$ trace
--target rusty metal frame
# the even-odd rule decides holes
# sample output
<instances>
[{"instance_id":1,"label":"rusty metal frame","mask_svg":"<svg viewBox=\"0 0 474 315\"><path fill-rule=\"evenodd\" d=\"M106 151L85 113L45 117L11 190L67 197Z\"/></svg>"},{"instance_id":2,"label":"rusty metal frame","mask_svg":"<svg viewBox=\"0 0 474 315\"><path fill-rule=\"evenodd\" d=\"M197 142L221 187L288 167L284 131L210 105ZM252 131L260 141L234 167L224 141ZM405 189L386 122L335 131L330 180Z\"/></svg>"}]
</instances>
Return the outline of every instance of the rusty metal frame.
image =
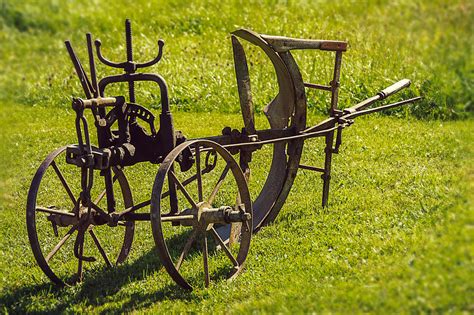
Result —
<instances>
[{"instance_id":1,"label":"rusty metal frame","mask_svg":"<svg viewBox=\"0 0 474 315\"><path fill-rule=\"evenodd\" d=\"M76 130L78 144L61 148L49 155L39 168L29 190L27 206L27 223L29 239L37 262L48 277L57 284L65 284L49 266L48 261L53 254L43 255L36 228L37 213L46 213L56 234L58 226L72 227L57 246L56 252L77 231L74 254L78 261L77 280L82 278L83 263L96 258L84 256L84 237L89 233L107 265L112 265L92 228L97 225L126 226L126 234L117 262L123 262L130 250L136 221L149 221L152 225L152 231L162 262L175 281L184 288L191 289L191 285L178 271L194 239L200 235L203 243L204 284L209 285L207 232L213 237L232 263L230 278L235 277L241 270L249 249L251 234L275 220L291 189L299 169L319 172L323 181L322 206L327 207L331 175L332 155L338 153L342 140L342 131L353 124L356 117L416 102L419 97L369 109L368 107L408 87L411 81L404 79L350 108L338 109L338 102L342 57L347 48L347 43L343 41L300 39L260 34L247 29L239 29L232 33L231 39L243 125L242 130L233 130L229 127L224 128L222 134L187 141L181 132L175 131L169 103L167 82L159 74L136 72L160 61L163 54L164 41L159 40L157 56L147 62L137 63L133 57L131 21L125 20L126 61L115 62L103 57L100 40L95 41L95 54L99 61L107 66L124 70L123 74L108 76L98 80L91 33L86 35L90 74L89 78L70 42L66 41L66 47L86 98L73 98L72 107L76 113ZM272 62L278 85L278 95L263 109L270 125L270 129L260 130L256 129L248 63L242 40L259 47ZM239 193L234 206L224 205L216 208L202 197L202 175L214 171L218 155L227 163L214 190L218 191L220 183L230 170L237 183ZM305 82L291 51L309 49L335 53L332 80L328 85ZM133 204L130 188L123 172L123 168L140 162L161 163L150 199ZM36 204L41 181L48 167L53 168L73 204L72 209L56 209ZM247 185L253 153L265 145L273 145L273 152L267 179L260 193L251 200ZM161 96L160 130L155 130L153 113L136 102L135 81L149 81L157 83ZM331 92L331 100L328 106L329 117L316 125L306 126L307 106L306 88ZM193 227L193 231L177 263L171 259L162 228L163 223ZM321 167L300 164L305 139L325 138L324 163ZM79 167L81 171L81 186L79 195L74 195L54 162L60 154L65 154L66 162L72 167ZM104 209L91 199L91 191L96 173L103 177L105 189L100 198L106 197L107 205ZM105 96L108 85L122 82L128 83L128 96ZM88 124L84 111L92 111L98 138L98 148L91 145ZM120 183L122 194L126 200L125 209L117 209L113 187L116 180ZM192 200L185 187L195 181L200 188L198 201ZM240 237L240 254L235 258L227 248L236 236ZM177 179L175 172L190 170L195 165L196 174L183 181ZM190 204L184 211L178 204L178 194L183 194ZM161 206L164 197L169 198L169 213L163 213ZM135 213L140 209L151 205L151 213ZM150 127L148 134L141 125L144 121ZM238 164L231 156L239 154Z\"/></svg>"}]
</instances>

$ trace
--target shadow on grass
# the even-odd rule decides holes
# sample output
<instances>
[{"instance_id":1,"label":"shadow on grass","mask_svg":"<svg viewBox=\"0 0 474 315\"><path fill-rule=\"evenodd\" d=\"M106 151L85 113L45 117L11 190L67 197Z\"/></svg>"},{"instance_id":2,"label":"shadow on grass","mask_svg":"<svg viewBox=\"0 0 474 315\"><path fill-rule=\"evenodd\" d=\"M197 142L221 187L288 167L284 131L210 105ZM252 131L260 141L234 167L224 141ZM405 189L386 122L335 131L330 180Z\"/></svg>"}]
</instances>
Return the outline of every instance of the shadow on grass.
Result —
<instances>
[{"instance_id":1,"label":"shadow on grass","mask_svg":"<svg viewBox=\"0 0 474 315\"><path fill-rule=\"evenodd\" d=\"M112 296L121 290L121 288L131 282L143 280L150 274L162 267L155 249L153 248L132 263L120 265L112 269L101 268L90 273L79 286L59 288L48 282L17 288L0 295L0 305L6 308L6 312L19 313L41 312L50 313L58 313L64 311L72 305L100 306L109 301L108 297ZM121 303L112 298L115 303L110 303L110 307L104 311L110 312L122 312L145 307L163 299L171 300L175 299L186 300L191 299L192 293L181 288L174 284L158 288L156 292L149 294L134 294L124 297L125 303ZM46 302L51 299L51 303Z\"/></svg>"},{"instance_id":2,"label":"shadow on grass","mask_svg":"<svg viewBox=\"0 0 474 315\"><path fill-rule=\"evenodd\" d=\"M145 308L157 302L165 300L180 300L189 301L200 297L189 291L183 289L174 283L160 287L158 283L156 290L149 292L148 288L142 292L120 295L119 291L127 284L145 279L150 275L162 268L156 249L155 247L131 263L126 263L110 269L106 267L89 271L81 284L73 287L58 287L48 282L15 288L0 295L0 312L3 306L4 311L15 313L56 313L63 312L72 306L77 305L81 307L93 307L101 306L107 303L107 307L102 311L107 312L125 312ZM170 242L177 244L183 244L189 235L188 233L182 233L174 236ZM222 279L227 275L228 270L219 269L210 276L215 279ZM201 250L200 246L193 246L193 249L189 252L189 256ZM170 253L174 259L180 254L180 250L173 249ZM197 274L188 279L192 283L199 282ZM211 256L215 251L210 251Z\"/></svg>"}]
</instances>

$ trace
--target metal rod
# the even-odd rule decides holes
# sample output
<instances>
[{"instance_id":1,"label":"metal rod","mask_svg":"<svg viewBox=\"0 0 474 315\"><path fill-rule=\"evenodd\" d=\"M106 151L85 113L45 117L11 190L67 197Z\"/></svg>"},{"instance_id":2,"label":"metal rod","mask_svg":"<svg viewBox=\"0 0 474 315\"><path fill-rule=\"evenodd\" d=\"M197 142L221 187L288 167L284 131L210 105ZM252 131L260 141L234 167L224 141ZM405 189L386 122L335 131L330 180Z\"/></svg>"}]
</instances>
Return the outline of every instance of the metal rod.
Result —
<instances>
[{"instance_id":1,"label":"metal rod","mask_svg":"<svg viewBox=\"0 0 474 315\"><path fill-rule=\"evenodd\" d=\"M300 164L299 165L298 167L302 169L314 171L323 173L326 171L322 168L306 165Z\"/></svg>"},{"instance_id":2,"label":"metal rod","mask_svg":"<svg viewBox=\"0 0 474 315\"><path fill-rule=\"evenodd\" d=\"M338 95L340 75L340 71L342 59L342 51L336 51L335 63L334 70L333 79L331 82L331 90L332 94L331 99L331 105L330 116L334 116L338 101Z\"/></svg>"},{"instance_id":3,"label":"metal rod","mask_svg":"<svg viewBox=\"0 0 474 315\"><path fill-rule=\"evenodd\" d=\"M223 145L223 147L228 148L242 147L268 144L282 142L304 138L311 138L324 136L338 128L337 126L335 127L324 130L306 133L301 133L297 135L266 140L262 141L243 143L231 144L227 145Z\"/></svg>"},{"instance_id":4,"label":"metal rod","mask_svg":"<svg viewBox=\"0 0 474 315\"><path fill-rule=\"evenodd\" d=\"M86 75L81 63L80 62L72 46L70 41L65 41L65 45L68 52L71 60L75 69L77 75L80 81L82 87L86 96L86 98L91 98L92 96L92 87L90 82Z\"/></svg>"},{"instance_id":5,"label":"metal rod","mask_svg":"<svg viewBox=\"0 0 474 315\"><path fill-rule=\"evenodd\" d=\"M77 223L76 225L72 226L71 228L60 241L48 254L45 258L45 261L48 262L57 252L64 244L70 237L73 233L78 227Z\"/></svg>"},{"instance_id":6,"label":"metal rod","mask_svg":"<svg viewBox=\"0 0 474 315\"><path fill-rule=\"evenodd\" d=\"M93 50L92 39L91 33L87 33L86 36L87 45L89 61L91 78L92 92L94 97L97 98L99 95L98 86L95 63Z\"/></svg>"},{"instance_id":7,"label":"metal rod","mask_svg":"<svg viewBox=\"0 0 474 315\"><path fill-rule=\"evenodd\" d=\"M169 177L171 178L188 201L191 206L193 206L193 208L197 209L198 207L196 203L185 188L182 183L178 180L176 176L172 170L170 170L168 174Z\"/></svg>"},{"instance_id":8,"label":"metal rod","mask_svg":"<svg viewBox=\"0 0 474 315\"><path fill-rule=\"evenodd\" d=\"M200 161L200 149L198 145L195 150L196 156L195 154L196 160L195 158L196 164L196 176L197 180L198 196L198 201L201 202L203 201L203 191L202 182ZM183 182L183 186L184 188L184 184Z\"/></svg>"},{"instance_id":9,"label":"metal rod","mask_svg":"<svg viewBox=\"0 0 474 315\"><path fill-rule=\"evenodd\" d=\"M392 108L400 106L417 101L421 99L421 97L417 97L413 98L394 103L373 108L365 110L362 110L342 116L343 118L347 119L351 119L364 115L369 114L383 110Z\"/></svg>"},{"instance_id":10,"label":"metal rod","mask_svg":"<svg viewBox=\"0 0 474 315\"><path fill-rule=\"evenodd\" d=\"M305 138L312 138L325 136L328 133L337 129L339 127L337 126L327 129L310 132L302 131L301 133L294 135L281 137L259 141L229 144L222 145L224 148L229 149L240 147L244 147L259 146L267 144L271 144L281 142L285 142L298 139ZM201 151L202 152L212 151L212 148L202 148ZM337 122L334 118L330 118L332 124L335 124ZM346 127L349 124L341 124L340 126Z\"/></svg>"},{"instance_id":11,"label":"metal rod","mask_svg":"<svg viewBox=\"0 0 474 315\"><path fill-rule=\"evenodd\" d=\"M308 88L317 89L328 91L330 91L333 89L331 88L333 87L324 85L316 84L312 83L304 82L304 86Z\"/></svg>"},{"instance_id":12,"label":"metal rod","mask_svg":"<svg viewBox=\"0 0 474 315\"><path fill-rule=\"evenodd\" d=\"M323 188L322 203L322 207L326 207L328 199L329 193L331 174L331 168L333 149L333 145L334 131L333 131L326 135L325 159L324 172L321 176L323 180Z\"/></svg>"},{"instance_id":13,"label":"metal rod","mask_svg":"<svg viewBox=\"0 0 474 315\"><path fill-rule=\"evenodd\" d=\"M239 263L238 262L232 254L230 250L226 245L215 229L212 227L210 230L212 235L224 251L227 256L235 267L239 267Z\"/></svg>"},{"instance_id":14,"label":"metal rod","mask_svg":"<svg viewBox=\"0 0 474 315\"><path fill-rule=\"evenodd\" d=\"M409 81L405 79L398 82L392 85L381 91L376 95L365 100L349 108L345 108L342 112L345 114L352 114L358 112L380 100L385 98L409 86ZM316 125L308 128L303 131L305 133L314 132L312 131L322 130L334 125L337 121L338 117L331 117ZM347 118L347 116L342 116L343 118ZM414 101L416 99L411 99Z\"/></svg>"},{"instance_id":15,"label":"metal rod","mask_svg":"<svg viewBox=\"0 0 474 315\"><path fill-rule=\"evenodd\" d=\"M208 260L208 249L207 234L205 230L204 229L203 236L203 250L202 248L203 254L203 262L204 270L205 286L208 287L209 287L210 281L209 271Z\"/></svg>"},{"instance_id":16,"label":"metal rod","mask_svg":"<svg viewBox=\"0 0 474 315\"><path fill-rule=\"evenodd\" d=\"M75 217L75 215L74 213L59 211L61 210L56 210L48 208L36 206L36 211L48 213L53 214L62 215L71 217Z\"/></svg>"},{"instance_id":17,"label":"metal rod","mask_svg":"<svg viewBox=\"0 0 474 315\"><path fill-rule=\"evenodd\" d=\"M97 236L91 228L89 231L89 232L96 246L104 260L107 265L107 266L112 267L112 264L109 259Z\"/></svg>"},{"instance_id":18,"label":"metal rod","mask_svg":"<svg viewBox=\"0 0 474 315\"><path fill-rule=\"evenodd\" d=\"M142 202L126 209L120 212L116 213L117 215L121 216L131 212L133 212L146 206L150 205L151 201L152 200L148 200L143 202Z\"/></svg>"},{"instance_id":19,"label":"metal rod","mask_svg":"<svg viewBox=\"0 0 474 315\"><path fill-rule=\"evenodd\" d=\"M190 236L187 241L175 266L176 270L179 270L191 247L193 243L198 232L197 233L198 230L197 229L193 229Z\"/></svg>"},{"instance_id":20,"label":"metal rod","mask_svg":"<svg viewBox=\"0 0 474 315\"><path fill-rule=\"evenodd\" d=\"M53 168L58 177L66 191L70 199L73 203L74 206L76 202L76 200L66 180L62 174L55 161L53 160L54 161L50 164Z\"/></svg>"},{"instance_id":21,"label":"metal rod","mask_svg":"<svg viewBox=\"0 0 474 315\"><path fill-rule=\"evenodd\" d=\"M127 62L131 64L133 63L133 53L132 38L132 34L131 23L130 19L126 19L125 23L126 43ZM128 81L129 89L129 99L131 103L135 103L135 90L134 81ZM130 68L132 69L125 69L128 73L132 73L135 72L134 68Z\"/></svg>"},{"instance_id":22,"label":"metal rod","mask_svg":"<svg viewBox=\"0 0 474 315\"><path fill-rule=\"evenodd\" d=\"M193 215L171 215L169 216L162 216L161 219L162 222L171 222L188 220L192 220L196 217Z\"/></svg>"},{"instance_id":23,"label":"metal rod","mask_svg":"<svg viewBox=\"0 0 474 315\"><path fill-rule=\"evenodd\" d=\"M124 215L122 219L126 221L150 221L151 215L150 217L150 213L128 213ZM161 217L161 221L164 222L175 222L187 220L192 220L196 217L193 215L164 215L162 216Z\"/></svg>"}]
</instances>

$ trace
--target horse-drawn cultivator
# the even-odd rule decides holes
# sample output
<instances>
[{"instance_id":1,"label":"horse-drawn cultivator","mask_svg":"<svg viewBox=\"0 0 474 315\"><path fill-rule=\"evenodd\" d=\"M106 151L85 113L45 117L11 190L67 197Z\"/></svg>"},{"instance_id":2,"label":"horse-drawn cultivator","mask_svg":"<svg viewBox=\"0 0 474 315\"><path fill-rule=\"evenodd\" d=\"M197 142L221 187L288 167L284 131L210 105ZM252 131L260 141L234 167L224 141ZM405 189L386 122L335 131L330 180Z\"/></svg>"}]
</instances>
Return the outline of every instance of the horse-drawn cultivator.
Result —
<instances>
[{"instance_id":1,"label":"horse-drawn cultivator","mask_svg":"<svg viewBox=\"0 0 474 315\"><path fill-rule=\"evenodd\" d=\"M164 42L158 40L158 55L150 62L138 63L133 58L131 26L126 20L126 61L117 63L103 57L100 40L95 40L95 53L91 34L86 35L90 71L87 75L69 41L66 46L85 94L85 98L73 98L72 107L76 114L75 124L78 143L62 147L49 154L36 172L29 191L27 205L27 225L29 238L34 255L43 272L56 284L71 284L82 279L84 268L104 262L108 267L125 261L131 249L136 221L149 221L160 260L173 279L182 287L189 289L202 278L208 287L211 276L222 274L225 264L227 277L232 278L240 273L248 254L252 234L275 219L287 198L299 168L322 173L322 207L327 204L330 184L332 155L338 153L344 129L352 124L355 117L414 102L417 98L368 109L372 105L409 86L410 80L402 80L350 108L338 109L339 80L342 56L348 45L342 41L312 40L263 35L244 29L236 30L231 36L237 82L244 127L239 131L226 126L220 135L187 140L181 132L175 130L169 105L168 89L165 80L158 74L138 72L143 68L156 64L162 57ZM278 84L278 95L263 109L270 128L260 130L256 128L247 59L241 40L259 47L270 60L275 70ZM333 77L328 86L304 82L291 51L302 48L335 53ZM149 198L135 204L124 170L142 161L160 165ZM328 118L312 127L306 124L307 105L305 88L322 90L331 93ZM148 81L156 84L160 93L159 129L155 123L155 117L150 110L136 103L136 83L140 81ZM268 172L256 194L251 196L248 187L252 157L257 151L268 147L266 157ZM300 164L305 139L318 137L325 139L324 164L320 167ZM122 69L124 73L97 79L95 58L107 66ZM123 83L128 84L128 96L107 96L107 87ZM98 134L90 135L86 113L92 115ZM202 256L202 262L196 267L196 253ZM203 268L203 276L195 277L197 268ZM215 260L220 267L216 270L209 259Z\"/></svg>"}]
</instances>

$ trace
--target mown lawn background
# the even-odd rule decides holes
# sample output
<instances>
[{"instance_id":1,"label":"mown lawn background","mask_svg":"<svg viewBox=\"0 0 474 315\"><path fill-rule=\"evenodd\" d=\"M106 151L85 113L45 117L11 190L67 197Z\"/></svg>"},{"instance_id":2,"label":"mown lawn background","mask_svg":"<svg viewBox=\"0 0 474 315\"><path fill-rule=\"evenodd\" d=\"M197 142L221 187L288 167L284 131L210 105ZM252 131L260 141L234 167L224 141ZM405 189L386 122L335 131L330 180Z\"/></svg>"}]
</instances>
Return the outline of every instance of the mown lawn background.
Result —
<instances>
[{"instance_id":1,"label":"mown lawn background","mask_svg":"<svg viewBox=\"0 0 474 315\"><path fill-rule=\"evenodd\" d=\"M239 2L141 1L104 3L100 1L3 1L0 5L0 164L0 312L119 312L123 311L178 312L372 312L377 313L474 312L473 220L474 172L473 132L474 60L472 52L473 5L468 1L269 1ZM170 89L170 99L177 127L190 137L219 134L223 126L242 127L228 32L240 27L247 27L262 33L311 38L349 40L350 48L343 58L340 105L344 108L372 95L382 88L405 77L413 81L412 87L392 100L422 94L423 100L415 105L382 115L359 119L344 135L344 143L335 159L329 208L320 207L321 181L317 174L300 171L287 201L275 223L254 236L245 272L233 282L217 281L208 289L201 287L190 293L176 286L161 266L154 250L150 227L144 223L138 230L128 263L111 270L89 274L83 283L71 288L55 289L36 265L27 238L24 213L28 188L35 171L46 155L55 148L75 141L70 95L83 96L64 47L63 40L70 38L85 65L85 31L102 40L104 55L119 62L124 58L123 22L126 17L132 18L136 59L147 60L156 54L156 39L163 38L166 42L163 60L152 69L165 77ZM270 64L258 50L249 50L252 84L258 114L275 94L275 82ZM296 52L305 80L317 83L329 83L332 55L313 52ZM156 168L138 166L127 170L135 200L143 200L149 195ZM313 123L324 119L328 98L322 93L309 92L309 121ZM306 142L303 160L307 164L320 166L323 147L319 140ZM152 85L141 85L138 101L158 113L159 95ZM99 66L99 76L116 72ZM200 263L199 256L190 262Z\"/></svg>"}]
</instances>

